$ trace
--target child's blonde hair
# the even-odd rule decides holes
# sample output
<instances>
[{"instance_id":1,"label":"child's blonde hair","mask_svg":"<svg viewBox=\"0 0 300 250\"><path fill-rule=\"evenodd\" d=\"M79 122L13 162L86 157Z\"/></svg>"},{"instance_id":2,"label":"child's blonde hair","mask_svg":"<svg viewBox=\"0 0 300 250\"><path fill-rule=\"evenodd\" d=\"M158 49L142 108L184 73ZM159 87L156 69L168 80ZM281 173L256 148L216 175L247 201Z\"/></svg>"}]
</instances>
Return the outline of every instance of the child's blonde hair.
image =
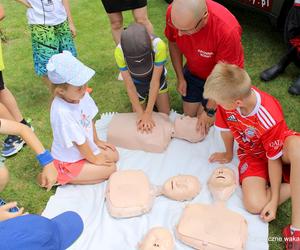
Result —
<instances>
[{"instance_id":1,"label":"child's blonde hair","mask_svg":"<svg viewBox=\"0 0 300 250\"><path fill-rule=\"evenodd\" d=\"M217 102L230 103L238 99L242 99L248 96L251 92L251 80L247 72L243 69L235 65L229 64L223 62L219 62L221 63L216 64L210 75L208 77L205 83L203 96L208 99L212 99Z\"/></svg>"}]
</instances>

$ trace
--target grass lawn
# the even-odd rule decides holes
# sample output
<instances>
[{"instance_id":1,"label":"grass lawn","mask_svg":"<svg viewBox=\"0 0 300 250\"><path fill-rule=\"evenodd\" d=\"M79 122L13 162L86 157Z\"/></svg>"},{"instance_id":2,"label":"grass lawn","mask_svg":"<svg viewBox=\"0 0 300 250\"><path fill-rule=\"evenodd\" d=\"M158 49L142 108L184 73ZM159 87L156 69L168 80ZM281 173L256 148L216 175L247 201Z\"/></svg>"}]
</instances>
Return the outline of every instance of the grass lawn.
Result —
<instances>
[{"instance_id":1,"label":"grass lawn","mask_svg":"<svg viewBox=\"0 0 300 250\"><path fill-rule=\"evenodd\" d=\"M8 42L2 44L4 53L4 60L6 67L4 73L5 82L15 96L24 116L32 118L36 133L47 149L51 147L52 135L49 121L50 95L47 89L39 78L34 74L32 58L30 33L27 24L24 7L13 0L2 0L7 16L0 26ZM101 112L114 111L124 112L130 110L130 105L122 82L116 80L118 73L113 56L114 45L111 35L107 16L99 0L71 0L73 17L77 30L78 35L75 41L77 46L79 57L84 63L96 70L96 74L89 85L94 89L93 96L99 107ZM276 62L286 49L281 34L271 27L267 18L243 9L231 9L243 27L243 44L245 52L245 67L252 78L253 84L277 97L280 101L285 112L287 122L290 128L300 131L300 97L290 96L287 92L288 87L299 75L299 70L293 65L289 66L285 73L271 83L265 84L259 80L259 75L262 70ZM40 168L31 150L26 146L18 155L10 158L5 162L10 171L10 182L0 196L8 201L15 200L19 202L19 206L24 206L29 213L41 213L47 201L54 191L47 192L38 187L35 180ZM163 32L165 20L165 11L167 4L162 0L149 0L149 14L157 35L166 41ZM290 201L279 208L277 220L270 224L270 236L281 236L281 229L290 222ZM168 66L171 101L172 108L181 111L181 103L180 98L175 89L175 79L170 61ZM283 244L279 242L270 242L270 250L283 249ZM129 23L131 19L129 11L125 16L125 24Z\"/></svg>"}]
</instances>

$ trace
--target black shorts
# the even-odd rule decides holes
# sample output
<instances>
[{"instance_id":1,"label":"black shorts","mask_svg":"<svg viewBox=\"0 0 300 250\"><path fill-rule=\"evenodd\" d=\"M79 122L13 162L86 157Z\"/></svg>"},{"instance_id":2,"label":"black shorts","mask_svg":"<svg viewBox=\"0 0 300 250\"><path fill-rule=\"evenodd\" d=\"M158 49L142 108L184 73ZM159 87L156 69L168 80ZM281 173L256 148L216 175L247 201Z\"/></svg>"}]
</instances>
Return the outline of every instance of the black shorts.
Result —
<instances>
[{"instance_id":1,"label":"black shorts","mask_svg":"<svg viewBox=\"0 0 300 250\"><path fill-rule=\"evenodd\" d=\"M289 11L286 20L284 32L285 41L288 43L290 43L291 38L292 39L300 36L300 6L293 6Z\"/></svg>"},{"instance_id":2,"label":"black shorts","mask_svg":"<svg viewBox=\"0 0 300 250\"><path fill-rule=\"evenodd\" d=\"M119 12L145 7L147 4L147 0L101 0L106 12L109 13Z\"/></svg>"},{"instance_id":3,"label":"black shorts","mask_svg":"<svg viewBox=\"0 0 300 250\"><path fill-rule=\"evenodd\" d=\"M146 102L148 98L150 87L150 83L134 83L137 91L140 103L142 104L146 103ZM162 94L168 92L168 86L166 78L165 81L161 82L158 94Z\"/></svg>"},{"instance_id":4,"label":"black shorts","mask_svg":"<svg viewBox=\"0 0 300 250\"><path fill-rule=\"evenodd\" d=\"M3 78L2 71L0 71L0 91L4 89L5 87L4 86L4 82Z\"/></svg>"},{"instance_id":5,"label":"black shorts","mask_svg":"<svg viewBox=\"0 0 300 250\"><path fill-rule=\"evenodd\" d=\"M192 73L188 70L187 66L184 66L183 71L184 77L187 83L187 85L186 96L182 96L182 100L186 102L193 103L202 103L203 106L205 106L207 102L207 99L204 99L203 96L205 80L199 78L191 74Z\"/></svg>"}]
</instances>

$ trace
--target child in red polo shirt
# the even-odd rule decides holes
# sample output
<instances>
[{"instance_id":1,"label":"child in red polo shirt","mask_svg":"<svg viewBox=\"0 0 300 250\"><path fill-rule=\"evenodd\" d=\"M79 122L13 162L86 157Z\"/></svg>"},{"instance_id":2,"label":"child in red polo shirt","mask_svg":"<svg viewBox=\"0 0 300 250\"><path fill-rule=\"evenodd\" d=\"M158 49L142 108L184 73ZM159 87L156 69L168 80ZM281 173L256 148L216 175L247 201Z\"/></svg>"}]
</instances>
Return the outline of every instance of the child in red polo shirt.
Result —
<instances>
[{"instance_id":1,"label":"child in red polo shirt","mask_svg":"<svg viewBox=\"0 0 300 250\"><path fill-rule=\"evenodd\" d=\"M251 85L251 79L245 71L237 66L223 63L218 63L207 80L204 90L204 97L214 99L218 105L215 126L221 130L221 135L225 145L225 152L218 152L211 155L209 159L210 162L228 163L232 160L233 154L233 143L235 139L238 144L239 170L240 182L242 186L244 207L250 212L260 214L261 218L267 223L275 218L278 205L284 202L291 196L292 200L292 225L285 228L283 232L286 240L286 249L299 249L300 245L300 156L299 152L300 144L300 138L299 133L289 130L285 122L281 106L275 98Z\"/></svg>"}]
</instances>

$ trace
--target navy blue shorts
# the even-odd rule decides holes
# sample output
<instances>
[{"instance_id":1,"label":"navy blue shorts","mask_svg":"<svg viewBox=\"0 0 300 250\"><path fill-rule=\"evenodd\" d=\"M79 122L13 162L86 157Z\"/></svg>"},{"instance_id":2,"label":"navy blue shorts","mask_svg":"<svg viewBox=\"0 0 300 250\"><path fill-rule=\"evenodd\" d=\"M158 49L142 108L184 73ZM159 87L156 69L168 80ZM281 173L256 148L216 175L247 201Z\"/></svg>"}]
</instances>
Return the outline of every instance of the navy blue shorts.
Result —
<instances>
[{"instance_id":1,"label":"navy blue shorts","mask_svg":"<svg viewBox=\"0 0 300 250\"><path fill-rule=\"evenodd\" d=\"M182 100L186 102L193 103L202 103L203 106L205 106L207 102L207 99L204 99L203 96L205 80L199 78L191 74L187 67L188 66L184 66L183 71L184 77L187 83L187 87L186 96L182 96Z\"/></svg>"}]
</instances>

